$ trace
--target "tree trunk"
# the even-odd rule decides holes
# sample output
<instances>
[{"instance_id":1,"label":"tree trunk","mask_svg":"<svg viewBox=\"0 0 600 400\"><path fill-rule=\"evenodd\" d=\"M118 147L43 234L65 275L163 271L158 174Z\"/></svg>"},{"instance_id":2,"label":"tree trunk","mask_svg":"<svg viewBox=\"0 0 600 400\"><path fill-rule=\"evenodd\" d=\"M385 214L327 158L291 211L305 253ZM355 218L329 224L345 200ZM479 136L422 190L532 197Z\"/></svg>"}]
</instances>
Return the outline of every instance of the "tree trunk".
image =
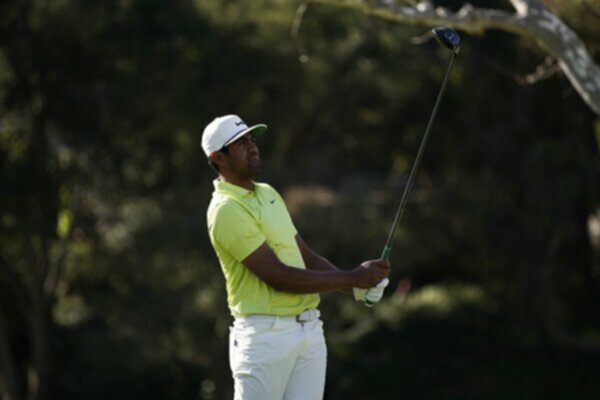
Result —
<instances>
[{"instance_id":1,"label":"tree trunk","mask_svg":"<svg viewBox=\"0 0 600 400\"><path fill-rule=\"evenodd\" d=\"M34 142L32 150L34 158L34 173L32 181L33 189L31 193L33 207L39 211L39 215L32 219L32 234L29 245L32 258L33 279L30 287L31 311L29 318L30 329L32 373L28 375L28 384L30 397L35 400L46 400L49 396L49 340L50 308L51 298L46 292L46 281L48 277L50 267L49 252L49 241L56 229L56 189L52 175L48 170L48 166L51 160L49 154L47 133L45 71L40 67L40 84L37 96L37 105L33 110L32 118L34 122L33 129Z\"/></svg>"},{"instance_id":2,"label":"tree trunk","mask_svg":"<svg viewBox=\"0 0 600 400\"><path fill-rule=\"evenodd\" d=\"M31 329L30 333L33 359L33 373L29 374L29 378L28 385L31 398L37 400L44 400L48 398L49 367L48 330L48 311L47 302L42 291L36 290L33 295L31 321L30 323Z\"/></svg>"},{"instance_id":3,"label":"tree trunk","mask_svg":"<svg viewBox=\"0 0 600 400\"><path fill-rule=\"evenodd\" d=\"M4 400L25 400L25 396L22 389L21 385L19 384L18 373L10 343L10 336L8 328L8 323L1 305L0 303L0 382L5 392Z\"/></svg>"}]
</instances>

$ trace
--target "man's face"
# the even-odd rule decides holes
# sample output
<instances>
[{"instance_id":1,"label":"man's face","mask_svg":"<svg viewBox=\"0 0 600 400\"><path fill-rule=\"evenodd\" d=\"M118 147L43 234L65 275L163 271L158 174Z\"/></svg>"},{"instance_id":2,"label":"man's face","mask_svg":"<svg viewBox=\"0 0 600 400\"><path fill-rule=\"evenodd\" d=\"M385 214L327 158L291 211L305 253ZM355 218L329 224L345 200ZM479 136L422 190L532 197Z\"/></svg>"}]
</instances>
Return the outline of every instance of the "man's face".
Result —
<instances>
[{"instance_id":1,"label":"man's face","mask_svg":"<svg viewBox=\"0 0 600 400\"><path fill-rule=\"evenodd\" d=\"M256 145L254 136L251 134L247 134L228 146L227 147L228 151L224 154L227 161L223 171L227 170L239 178L247 179L256 177L261 171L262 165L258 148Z\"/></svg>"}]
</instances>

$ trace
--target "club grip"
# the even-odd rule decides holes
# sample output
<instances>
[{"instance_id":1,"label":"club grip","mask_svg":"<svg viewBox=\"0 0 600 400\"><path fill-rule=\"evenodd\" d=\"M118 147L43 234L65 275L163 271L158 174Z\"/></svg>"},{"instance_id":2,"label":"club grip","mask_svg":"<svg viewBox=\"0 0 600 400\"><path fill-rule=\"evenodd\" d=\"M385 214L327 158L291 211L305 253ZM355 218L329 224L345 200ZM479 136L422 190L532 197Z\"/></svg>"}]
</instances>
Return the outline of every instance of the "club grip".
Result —
<instances>
[{"instance_id":1,"label":"club grip","mask_svg":"<svg viewBox=\"0 0 600 400\"><path fill-rule=\"evenodd\" d=\"M390 256L391 252L391 247L386 245L383 250L382 252L381 259L386 260L384 261L389 261Z\"/></svg>"},{"instance_id":2,"label":"club grip","mask_svg":"<svg viewBox=\"0 0 600 400\"><path fill-rule=\"evenodd\" d=\"M382 252L381 259L386 260L384 261L389 261L390 256L391 252L391 247L387 245L386 245L383 250ZM374 304L370 302L367 300L365 300L365 306L369 308L373 307Z\"/></svg>"}]
</instances>

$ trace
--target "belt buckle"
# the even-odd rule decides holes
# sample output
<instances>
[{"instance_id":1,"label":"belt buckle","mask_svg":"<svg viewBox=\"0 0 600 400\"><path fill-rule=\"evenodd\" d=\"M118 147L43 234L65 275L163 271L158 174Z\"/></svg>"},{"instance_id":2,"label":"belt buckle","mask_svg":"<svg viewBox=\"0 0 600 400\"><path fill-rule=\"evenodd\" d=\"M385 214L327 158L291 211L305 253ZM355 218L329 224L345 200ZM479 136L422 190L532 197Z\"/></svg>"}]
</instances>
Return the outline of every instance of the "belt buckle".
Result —
<instances>
[{"instance_id":1,"label":"belt buckle","mask_svg":"<svg viewBox=\"0 0 600 400\"><path fill-rule=\"evenodd\" d=\"M314 310L305 310L305 311L301 313L296 316L296 321L301 324L303 325L307 322L310 321L315 318L313 312L314 314Z\"/></svg>"},{"instance_id":2,"label":"belt buckle","mask_svg":"<svg viewBox=\"0 0 600 400\"><path fill-rule=\"evenodd\" d=\"M304 312L302 313L297 315L295 319L297 320L295 321L303 325L304 323L308 321L308 319L304 316Z\"/></svg>"}]
</instances>

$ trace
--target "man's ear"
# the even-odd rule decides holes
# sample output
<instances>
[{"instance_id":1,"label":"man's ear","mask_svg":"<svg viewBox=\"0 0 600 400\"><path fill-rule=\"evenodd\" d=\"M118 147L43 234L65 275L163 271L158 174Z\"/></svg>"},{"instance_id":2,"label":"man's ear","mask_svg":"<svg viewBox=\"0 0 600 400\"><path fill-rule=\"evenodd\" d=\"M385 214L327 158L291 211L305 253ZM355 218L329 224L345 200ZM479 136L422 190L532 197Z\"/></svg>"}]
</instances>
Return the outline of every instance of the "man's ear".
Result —
<instances>
[{"instance_id":1,"label":"man's ear","mask_svg":"<svg viewBox=\"0 0 600 400\"><path fill-rule=\"evenodd\" d=\"M220 151L219 151L212 153L210 156L211 161L215 164L220 167L224 165L226 162L226 156Z\"/></svg>"}]
</instances>

